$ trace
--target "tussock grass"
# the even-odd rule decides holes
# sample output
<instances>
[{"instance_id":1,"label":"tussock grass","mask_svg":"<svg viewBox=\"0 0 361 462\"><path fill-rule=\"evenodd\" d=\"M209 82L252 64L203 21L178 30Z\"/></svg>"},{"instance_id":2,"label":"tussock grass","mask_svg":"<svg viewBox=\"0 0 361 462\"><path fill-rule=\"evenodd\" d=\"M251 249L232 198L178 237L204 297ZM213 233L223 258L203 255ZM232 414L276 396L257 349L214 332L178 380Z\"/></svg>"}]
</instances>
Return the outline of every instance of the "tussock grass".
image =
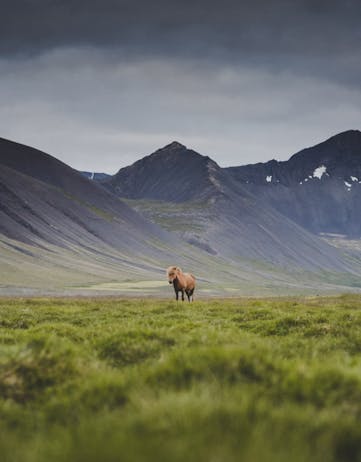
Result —
<instances>
[{"instance_id":1,"label":"tussock grass","mask_svg":"<svg viewBox=\"0 0 361 462\"><path fill-rule=\"evenodd\" d=\"M191 304L152 300L85 299L0 299L0 455L3 462L152 461L164 460L181 461L361 461L361 297L354 294L331 298L236 299L201 301Z\"/></svg>"}]
</instances>

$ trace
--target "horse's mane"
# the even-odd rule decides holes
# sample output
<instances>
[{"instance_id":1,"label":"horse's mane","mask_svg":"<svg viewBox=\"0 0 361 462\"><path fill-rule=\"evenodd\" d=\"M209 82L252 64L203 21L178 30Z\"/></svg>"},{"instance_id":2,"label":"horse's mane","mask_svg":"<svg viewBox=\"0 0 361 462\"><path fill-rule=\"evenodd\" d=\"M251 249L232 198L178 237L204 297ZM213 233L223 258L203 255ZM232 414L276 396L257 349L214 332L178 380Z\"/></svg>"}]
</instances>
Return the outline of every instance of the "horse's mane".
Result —
<instances>
[{"instance_id":1,"label":"horse's mane","mask_svg":"<svg viewBox=\"0 0 361 462\"><path fill-rule=\"evenodd\" d=\"M182 272L181 268L180 268L176 266L171 266L167 268L167 274L168 274L173 271L176 271L182 273Z\"/></svg>"}]
</instances>

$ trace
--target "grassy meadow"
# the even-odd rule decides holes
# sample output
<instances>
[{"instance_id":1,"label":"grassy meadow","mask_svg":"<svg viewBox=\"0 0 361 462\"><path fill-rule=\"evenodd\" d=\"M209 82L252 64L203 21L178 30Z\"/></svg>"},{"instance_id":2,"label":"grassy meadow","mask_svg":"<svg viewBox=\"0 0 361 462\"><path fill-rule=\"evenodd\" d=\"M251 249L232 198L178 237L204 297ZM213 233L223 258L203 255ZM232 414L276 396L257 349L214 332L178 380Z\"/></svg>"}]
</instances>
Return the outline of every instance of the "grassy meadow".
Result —
<instances>
[{"instance_id":1,"label":"grassy meadow","mask_svg":"<svg viewBox=\"0 0 361 462\"><path fill-rule=\"evenodd\" d=\"M2 462L188 461L193 462L256 461L361 461L361 296L345 295L336 297L201 300L190 304L171 301L109 298L97 299L0 299L0 458Z\"/></svg>"}]
</instances>

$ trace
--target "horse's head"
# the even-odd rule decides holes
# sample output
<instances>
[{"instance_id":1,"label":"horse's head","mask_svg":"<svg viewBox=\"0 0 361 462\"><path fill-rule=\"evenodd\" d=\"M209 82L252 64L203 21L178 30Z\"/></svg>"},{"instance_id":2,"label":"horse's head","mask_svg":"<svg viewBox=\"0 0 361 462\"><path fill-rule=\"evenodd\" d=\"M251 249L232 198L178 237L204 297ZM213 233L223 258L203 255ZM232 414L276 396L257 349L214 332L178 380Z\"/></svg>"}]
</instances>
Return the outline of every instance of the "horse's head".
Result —
<instances>
[{"instance_id":1,"label":"horse's head","mask_svg":"<svg viewBox=\"0 0 361 462\"><path fill-rule=\"evenodd\" d=\"M175 266L172 266L168 267L167 271L166 271L169 284L172 284L177 277L180 271L181 271L180 268L179 268Z\"/></svg>"}]
</instances>

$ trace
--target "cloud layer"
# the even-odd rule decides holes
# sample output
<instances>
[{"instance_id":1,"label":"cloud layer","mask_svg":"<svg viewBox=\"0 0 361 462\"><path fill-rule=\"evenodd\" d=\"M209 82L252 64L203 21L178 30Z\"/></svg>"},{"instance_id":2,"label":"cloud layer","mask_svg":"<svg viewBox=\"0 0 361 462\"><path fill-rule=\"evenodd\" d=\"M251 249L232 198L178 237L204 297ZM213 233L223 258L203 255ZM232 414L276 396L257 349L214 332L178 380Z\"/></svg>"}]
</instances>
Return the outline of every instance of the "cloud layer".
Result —
<instances>
[{"instance_id":1,"label":"cloud layer","mask_svg":"<svg viewBox=\"0 0 361 462\"><path fill-rule=\"evenodd\" d=\"M29 0L13 1L10 8L4 10L0 20L0 121L2 129L0 135L39 147L78 168L112 172L175 139L215 159L222 165L232 165L278 158L286 158L297 150L346 129L360 128L361 110L360 3L355 1L338 2L272 1L239 2L228 0L223 2L199 1L84 1L70 2Z\"/></svg>"}]
</instances>

